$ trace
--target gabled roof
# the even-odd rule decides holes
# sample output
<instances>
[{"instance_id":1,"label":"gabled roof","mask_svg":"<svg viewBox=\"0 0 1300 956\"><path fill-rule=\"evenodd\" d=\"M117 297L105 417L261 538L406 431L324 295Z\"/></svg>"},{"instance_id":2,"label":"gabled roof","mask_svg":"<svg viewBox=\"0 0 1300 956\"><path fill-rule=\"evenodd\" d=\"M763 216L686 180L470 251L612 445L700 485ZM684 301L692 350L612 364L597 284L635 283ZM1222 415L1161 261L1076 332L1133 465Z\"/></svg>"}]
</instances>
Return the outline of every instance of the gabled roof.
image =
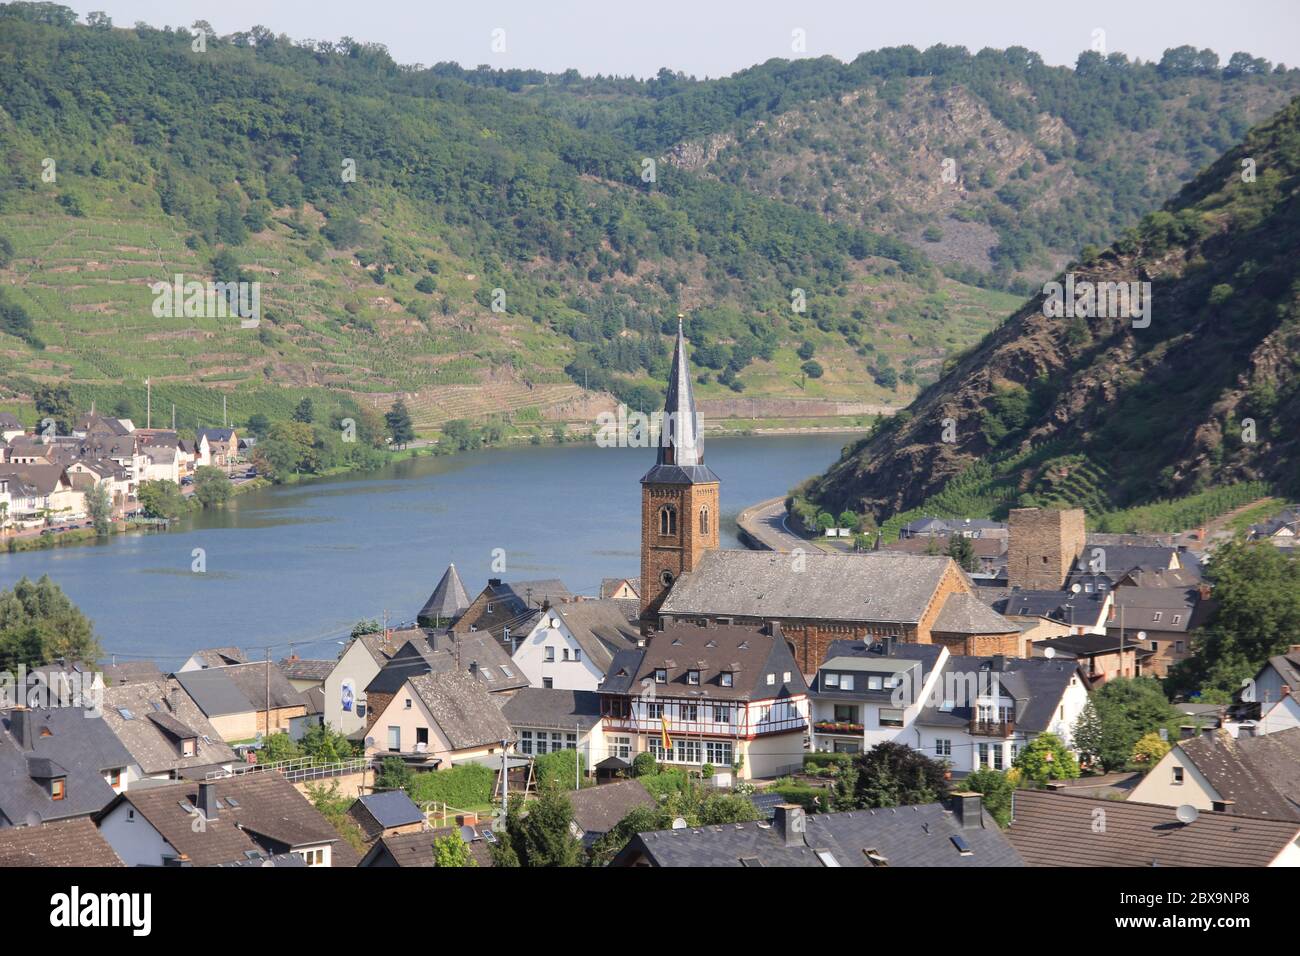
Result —
<instances>
[{"instance_id":1,"label":"gabled roof","mask_svg":"<svg viewBox=\"0 0 1300 956\"><path fill-rule=\"evenodd\" d=\"M463 584L454 564L449 564L429 598L419 612L416 618L422 621L432 621L436 620L449 621L453 620L469 606L470 602Z\"/></svg>"},{"instance_id":2,"label":"gabled roof","mask_svg":"<svg viewBox=\"0 0 1300 956\"><path fill-rule=\"evenodd\" d=\"M1202 811L1191 825L1179 822L1172 807L1126 801L1107 800L1061 792L1017 790L1014 795L1013 819L1005 835L1029 866L1106 867L1123 866L1212 867L1267 866L1300 836L1300 821L1269 820ZM1105 828L1097 827L1097 811L1104 813Z\"/></svg>"},{"instance_id":3,"label":"gabled roof","mask_svg":"<svg viewBox=\"0 0 1300 956\"><path fill-rule=\"evenodd\" d=\"M499 692L528 687L528 681L500 644L487 631L465 633L454 635L420 630L398 650L366 687L367 693L395 693L412 677L424 673L457 670L470 674L490 692Z\"/></svg>"},{"instance_id":4,"label":"gabled roof","mask_svg":"<svg viewBox=\"0 0 1300 956\"><path fill-rule=\"evenodd\" d=\"M604 784L568 792L566 795L572 809L573 821L583 833L585 843L609 831L634 809L643 806L649 807L657 805L657 801L637 779L631 779Z\"/></svg>"},{"instance_id":5,"label":"gabled roof","mask_svg":"<svg viewBox=\"0 0 1300 956\"><path fill-rule=\"evenodd\" d=\"M573 602L552 607L545 617L558 617L565 625L588 659L603 672L608 667L616 651L634 647L640 637L639 629L629 621L623 603L612 599Z\"/></svg>"},{"instance_id":6,"label":"gabled roof","mask_svg":"<svg viewBox=\"0 0 1300 956\"><path fill-rule=\"evenodd\" d=\"M387 829L423 823L425 819L424 814L403 789L362 795L349 808L348 813L362 828L369 839L374 839Z\"/></svg>"},{"instance_id":7,"label":"gabled roof","mask_svg":"<svg viewBox=\"0 0 1300 956\"><path fill-rule=\"evenodd\" d=\"M1300 821L1300 728L1289 729L1257 737L1234 737L1222 732L1179 741L1176 746L1207 780L1222 799L1235 801L1228 812L1243 816Z\"/></svg>"},{"instance_id":8,"label":"gabled roof","mask_svg":"<svg viewBox=\"0 0 1300 956\"><path fill-rule=\"evenodd\" d=\"M42 824L38 826L22 826L0 829L0 868L21 867L120 867L125 865L88 816Z\"/></svg>"},{"instance_id":9,"label":"gabled roof","mask_svg":"<svg viewBox=\"0 0 1300 956\"><path fill-rule=\"evenodd\" d=\"M615 655L605 681L599 686L599 692L625 694L639 691L645 681L652 683L660 696L693 697L702 700L761 700L805 694L808 688L777 625L770 634L765 626L677 624L653 633L644 648L622 651ZM656 670L666 670L666 683L655 683ZM730 687L723 684L723 673L732 674ZM698 684L690 683L690 673L699 672Z\"/></svg>"},{"instance_id":10,"label":"gabled roof","mask_svg":"<svg viewBox=\"0 0 1300 956\"><path fill-rule=\"evenodd\" d=\"M111 686L129 683L150 682L162 679L162 673L153 661L138 661L104 665L102 669L106 686Z\"/></svg>"},{"instance_id":11,"label":"gabled roof","mask_svg":"<svg viewBox=\"0 0 1300 956\"><path fill-rule=\"evenodd\" d=\"M210 443L219 442L229 442L236 432L231 428L204 428L197 430L196 434L197 438L206 438Z\"/></svg>"},{"instance_id":12,"label":"gabled roof","mask_svg":"<svg viewBox=\"0 0 1300 956\"><path fill-rule=\"evenodd\" d=\"M187 856L194 866L210 866L247 859L249 853L280 852L297 847L332 844L332 866L355 866L357 855L318 811L277 771L259 771L211 780L218 808L214 818L208 818L202 827L193 826L200 783L185 781L164 786L129 790L118 797L113 806L127 802L154 827L174 850Z\"/></svg>"},{"instance_id":13,"label":"gabled roof","mask_svg":"<svg viewBox=\"0 0 1300 956\"><path fill-rule=\"evenodd\" d=\"M153 775L175 770L233 763L236 758L234 752L222 739L202 710L178 679L160 677L155 680L109 686L105 688L103 706L104 720L145 774ZM194 756L182 756L176 742L183 731L189 731L197 740Z\"/></svg>"},{"instance_id":14,"label":"gabled roof","mask_svg":"<svg viewBox=\"0 0 1300 956\"><path fill-rule=\"evenodd\" d=\"M337 664L337 660L329 659L304 659L293 657L280 660L277 665L282 673L290 680L321 681L326 680Z\"/></svg>"},{"instance_id":15,"label":"gabled roof","mask_svg":"<svg viewBox=\"0 0 1300 956\"><path fill-rule=\"evenodd\" d=\"M359 864L364 867L392 865L399 867L434 867L434 845L437 841L453 834L460 835L461 827L444 827L424 831L387 836L377 841ZM474 838L469 847L470 855L478 867L488 867L493 865L489 846L496 838L487 822L472 827Z\"/></svg>"},{"instance_id":16,"label":"gabled roof","mask_svg":"<svg viewBox=\"0 0 1300 956\"><path fill-rule=\"evenodd\" d=\"M127 768L132 758L101 717L91 716L81 706L28 710L21 741L17 725L25 722L18 707L4 712L2 719L5 732L0 733L0 815L18 827L32 820L50 820L92 814L113 799L114 793L103 777L106 770ZM61 776L66 778L64 798L55 801L41 781Z\"/></svg>"},{"instance_id":17,"label":"gabled roof","mask_svg":"<svg viewBox=\"0 0 1300 956\"><path fill-rule=\"evenodd\" d=\"M547 688L527 687L516 692L500 704L502 712L512 728L536 728L572 731L579 727L589 730L600 721L600 707L599 696L596 692Z\"/></svg>"},{"instance_id":18,"label":"gabled roof","mask_svg":"<svg viewBox=\"0 0 1300 956\"><path fill-rule=\"evenodd\" d=\"M236 647L221 647L217 648L203 649L196 651L191 655L191 659L196 660L203 668L216 667L245 663L246 659L242 650Z\"/></svg>"},{"instance_id":19,"label":"gabled roof","mask_svg":"<svg viewBox=\"0 0 1300 956\"><path fill-rule=\"evenodd\" d=\"M1015 702L1015 730L1030 733L1041 733L1050 729L1063 695L1078 672L1077 661L1056 659L979 657L950 655L945 662L939 679L946 690L949 683L960 688L975 686L981 694L994 687ZM975 714L972 700L955 700L953 709L945 710L941 699L927 700L916 720L922 726L966 727Z\"/></svg>"},{"instance_id":20,"label":"gabled roof","mask_svg":"<svg viewBox=\"0 0 1300 956\"><path fill-rule=\"evenodd\" d=\"M1102 622L1106 609L1106 597L1112 592L1108 589L1100 592L1074 592L1066 590L1015 589L1003 596L983 595L994 611L1007 617L1037 617L1056 621L1073 626L1095 626Z\"/></svg>"},{"instance_id":21,"label":"gabled roof","mask_svg":"<svg viewBox=\"0 0 1300 956\"><path fill-rule=\"evenodd\" d=\"M301 706L305 704L300 692L296 690L278 667L268 662L252 662L216 669L228 676L255 710L265 710L269 707L274 709ZM269 676L269 699L267 688Z\"/></svg>"},{"instance_id":22,"label":"gabled roof","mask_svg":"<svg viewBox=\"0 0 1300 956\"><path fill-rule=\"evenodd\" d=\"M256 709L222 666L203 670L181 671L173 675L208 718L233 714L248 713Z\"/></svg>"},{"instance_id":23,"label":"gabled roof","mask_svg":"<svg viewBox=\"0 0 1300 956\"><path fill-rule=\"evenodd\" d=\"M791 555L772 552L718 550L706 552L694 570L683 574L673 586L660 611L661 615L697 615L903 623L919 623L946 573L955 564L946 556L910 555L883 551L852 554L804 554L798 571Z\"/></svg>"},{"instance_id":24,"label":"gabled roof","mask_svg":"<svg viewBox=\"0 0 1300 956\"><path fill-rule=\"evenodd\" d=\"M1120 612L1123 611L1123 624L1126 631L1135 632L1140 629L1173 632L1186 632L1199 626L1211 602L1202 602L1198 588L1158 587L1121 587L1114 590L1115 613L1107 628L1118 628L1120 624Z\"/></svg>"},{"instance_id":25,"label":"gabled roof","mask_svg":"<svg viewBox=\"0 0 1300 956\"><path fill-rule=\"evenodd\" d=\"M411 678L409 684L412 690L420 699L454 750L461 750L493 745L514 738L510 725L484 687L468 674L460 671L447 671L439 673L428 673Z\"/></svg>"},{"instance_id":26,"label":"gabled roof","mask_svg":"<svg viewBox=\"0 0 1300 956\"><path fill-rule=\"evenodd\" d=\"M963 592L954 592L947 597L931 628L933 632L970 635L1015 633L1018 629L1016 625L984 604L976 595Z\"/></svg>"},{"instance_id":27,"label":"gabled roof","mask_svg":"<svg viewBox=\"0 0 1300 956\"><path fill-rule=\"evenodd\" d=\"M890 646L856 640L833 641L827 649L826 656L810 686L810 693L819 699L838 700L888 700L893 692L892 688L870 689L866 679L855 681L853 689L845 690L841 685L833 688L825 686L824 675L828 672L840 672L849 670L866 675L877 673L884 675L910 674L909 683L914 692L924 686L944 650L944 645L931 644L894 643Z\"/></svg>"},{"instance_id":28,"label":"gabled roof","mask_svg":"<svg viewBox=\"0 0 1300 956\"><path fill-rule=\"evenodd\" d=\"M654 865L684 867L876 867L1000 867L1025 865L988 814L982 814L982 825L962 827L953 813L938 803L902 807L807 815L804 838L787 847L776 823L756 822L668 830L639 834L619 856L625 859L642 852ZM958 838L969 852L958 849Z\"/></svg>"}]
</instances>

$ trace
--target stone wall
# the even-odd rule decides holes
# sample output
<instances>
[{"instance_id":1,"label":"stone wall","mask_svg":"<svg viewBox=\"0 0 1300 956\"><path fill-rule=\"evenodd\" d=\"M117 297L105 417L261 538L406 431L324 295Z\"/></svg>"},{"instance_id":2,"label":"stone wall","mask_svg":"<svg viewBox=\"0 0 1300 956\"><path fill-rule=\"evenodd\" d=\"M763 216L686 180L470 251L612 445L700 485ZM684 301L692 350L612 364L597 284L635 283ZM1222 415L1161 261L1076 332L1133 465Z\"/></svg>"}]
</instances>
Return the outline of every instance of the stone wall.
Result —
<instances>
[{"instance_id":1,"label":"stone wall","mask_svg":"<svg viewBox=\"0 0 1300 956\"><path fill-rule=\"evenodd\" d=\"M1085 515L1082 509L1063 510L1029 508L1011 510L1008 520L1009 528L1007 559L1009 587L1031 590L1061 590L1075 560L1082 552L1086 542Z\"/></svg>"}]
</instances>

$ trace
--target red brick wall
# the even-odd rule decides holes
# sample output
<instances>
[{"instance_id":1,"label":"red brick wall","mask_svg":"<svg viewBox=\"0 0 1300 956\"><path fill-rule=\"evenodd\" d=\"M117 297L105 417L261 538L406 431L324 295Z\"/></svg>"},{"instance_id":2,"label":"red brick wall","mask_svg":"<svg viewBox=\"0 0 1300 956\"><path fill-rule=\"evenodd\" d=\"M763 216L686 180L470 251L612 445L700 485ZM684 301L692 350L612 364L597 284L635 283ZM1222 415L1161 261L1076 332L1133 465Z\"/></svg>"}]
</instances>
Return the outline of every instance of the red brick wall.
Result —
<instances>
[{"instance_id":1,"label":"red brick wall","mask_svg":"<svg viewBox=\"0 0 1300 956\"><path fill-rule=\"evenodd\" d=\"M659 579L664 570L671 572L674 581L683 573L693 570L704 552L719 547L719 483L711 482L691 485L663 484L643 485L641 541L641 605L643 618L656 612L668 590ZM660 535L660 509L666 505L674 507L677 515L676 534L669 536ZM700 513L705 507L709 513L708 532L703 534L700 529Z\"/></svg>"}]
</instances>

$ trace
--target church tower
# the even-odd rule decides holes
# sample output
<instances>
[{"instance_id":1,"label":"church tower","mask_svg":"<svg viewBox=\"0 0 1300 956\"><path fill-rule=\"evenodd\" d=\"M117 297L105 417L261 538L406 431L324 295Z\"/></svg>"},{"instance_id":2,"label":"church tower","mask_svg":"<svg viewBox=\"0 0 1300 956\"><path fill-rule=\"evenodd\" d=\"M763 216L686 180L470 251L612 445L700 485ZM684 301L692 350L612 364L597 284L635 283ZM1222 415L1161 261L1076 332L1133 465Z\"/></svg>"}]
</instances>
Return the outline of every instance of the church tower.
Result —
<instances>
[{"instance_id":1,"label":"church tower","mask_svg":"<svg viewBox=\"0 0 1300 956\"><path fill-rule=\"evenodd\" d=\"M682 573L692 571L705 551L719 547L719 479L705 464L683 333L680 320L666 396L664 415L655 465L642 479L641 604L642 619L653 617L675 581Z\"/></svg>"}]
</instances>

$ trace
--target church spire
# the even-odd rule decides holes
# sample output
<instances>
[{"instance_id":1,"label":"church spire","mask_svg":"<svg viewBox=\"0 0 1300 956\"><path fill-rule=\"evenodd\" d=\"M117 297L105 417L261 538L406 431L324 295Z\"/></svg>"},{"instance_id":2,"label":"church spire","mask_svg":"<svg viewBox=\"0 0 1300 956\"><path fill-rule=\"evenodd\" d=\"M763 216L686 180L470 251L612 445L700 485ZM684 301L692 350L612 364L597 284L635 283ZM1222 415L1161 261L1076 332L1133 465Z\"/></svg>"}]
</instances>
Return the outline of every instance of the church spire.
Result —
<instances>
[{"instance_id":1,"label":"church spire","mask_svg":"<svg viewBox=\"0 0 1300 956\"><path fill-rule=\"evenodd\" d=\"M698 416L694 399L681 314L667 388L663 419L657 451L656 466L641 480L645 481L708 482L719 480L705 464Z\"/></svg>"}]
</instances>

